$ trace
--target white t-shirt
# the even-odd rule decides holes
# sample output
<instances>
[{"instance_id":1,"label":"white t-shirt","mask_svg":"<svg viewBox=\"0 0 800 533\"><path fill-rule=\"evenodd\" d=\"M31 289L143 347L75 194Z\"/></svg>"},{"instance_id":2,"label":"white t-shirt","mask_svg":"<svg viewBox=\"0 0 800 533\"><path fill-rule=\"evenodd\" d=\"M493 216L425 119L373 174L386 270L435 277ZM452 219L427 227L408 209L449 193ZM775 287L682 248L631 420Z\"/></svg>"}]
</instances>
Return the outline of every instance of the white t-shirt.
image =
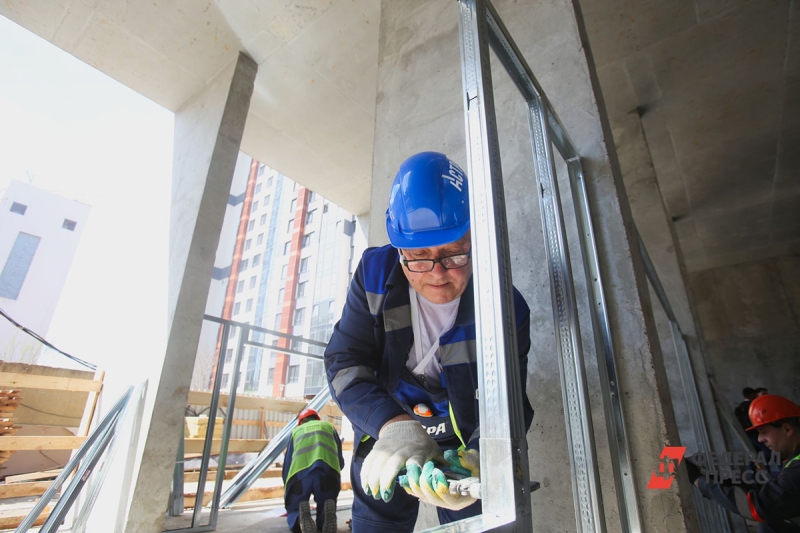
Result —
<instances>
[{"instance_id":1,"label":"white t-shirt","mask_svg":"<svg viewBox=\"0 0 800 533\"><path fill-rule=\"evenodd\" d=\"M439 351L439 337L454 326L460 300L460 296L453 301L443 304L436 304L429 301L409 286L409 292L411 307L411 314L414 337L414 344L405 367L431 392L437 392L442 390L440 377L441 369Z\"/></svg>"}]
</instances>

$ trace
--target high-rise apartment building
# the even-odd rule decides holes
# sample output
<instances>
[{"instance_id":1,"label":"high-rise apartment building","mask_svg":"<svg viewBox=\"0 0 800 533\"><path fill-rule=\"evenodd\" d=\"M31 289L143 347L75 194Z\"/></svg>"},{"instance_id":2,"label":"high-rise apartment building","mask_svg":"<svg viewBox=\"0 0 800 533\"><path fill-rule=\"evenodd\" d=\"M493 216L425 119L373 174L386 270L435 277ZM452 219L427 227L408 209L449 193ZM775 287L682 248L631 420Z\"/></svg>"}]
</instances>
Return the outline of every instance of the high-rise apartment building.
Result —
<instances>
[{"instance_id":1,"label":"high-rise apartment building","mask_svg":"<svg viewBox=\"0 0 800 533\"><path fill-rule=\"evenodd\" d=\"M58 195L19 181L12 181L0 203L0 308L21 324L43 336L47 333L91 208L87 205ZM27 362L35 362L42 345L0 317L0 360Z\"/></svg>"},{"instance_id":2,"label":"high-rise apartment building","mask_svg":"<svg viewBox=\"0 0 800 533\"><path fill-rule=\"evenodd\" d=\"M217 309L222 308L222 317L309 339L328 341L341 312L348 287L352 265L355 218L349 213L269 167L240 156L233 187L242 186L244 168L249 168L243 192L231 194L226 224L229 228L229 236L223 236L217 256L217 263L231 266L216 268L212 287ZM322 362L299 355L285 353L280 349L321 355L322 350L304 343L266 335L255 340L275 346L274 350L247 346L242 360L239 391L274 397L300 397L318 392L326 383ZM223 351L223 390L230 386L234 356L241 332L235 327ZM234 225L236 238L230 238Z\"/></svg>"}]
</instances>

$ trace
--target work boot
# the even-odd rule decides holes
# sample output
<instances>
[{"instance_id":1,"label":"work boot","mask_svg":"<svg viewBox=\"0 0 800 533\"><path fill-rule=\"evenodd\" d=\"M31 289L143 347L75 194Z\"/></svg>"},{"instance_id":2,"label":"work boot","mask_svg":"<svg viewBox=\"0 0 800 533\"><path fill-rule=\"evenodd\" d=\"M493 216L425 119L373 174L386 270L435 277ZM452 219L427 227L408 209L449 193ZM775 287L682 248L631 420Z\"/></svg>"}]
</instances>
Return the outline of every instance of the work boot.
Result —
<instances>
[{"instance_id":1,"label":"work boot","mask_svg":"<svg viewBox=\"0 0 800 533\"><path fill-rule=\"evenodd\" d=\"M298 521L302 533L317 533L316 522L312 519L310 505L308 501L304 501L299 504L299 514Z\"/></svg>"},{"instance_id":2,"label":"work boot","mask_svg":"<svg viewBox=\"0 0 800 533\"><path fill-rule=\"evenodd\" d=\"M322 533L337 533L336 504L336 500L330 499L324 502L324 523Z\"/></svg>"}]
</instances>

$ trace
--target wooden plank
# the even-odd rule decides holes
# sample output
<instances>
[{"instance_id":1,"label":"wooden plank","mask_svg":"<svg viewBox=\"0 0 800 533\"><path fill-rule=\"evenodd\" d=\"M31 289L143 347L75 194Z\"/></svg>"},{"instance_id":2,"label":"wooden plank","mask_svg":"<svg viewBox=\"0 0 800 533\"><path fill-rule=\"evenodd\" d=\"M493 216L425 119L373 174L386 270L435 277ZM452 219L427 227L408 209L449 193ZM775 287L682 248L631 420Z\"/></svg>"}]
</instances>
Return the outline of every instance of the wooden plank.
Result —
<instances>
[{"instance_id":1,"label":"wooden plank","mask_svg":"<svg viewBox=\"0 0 800 533\"><path fill-rule=\"evenodd\" d=\"M99 391L91 391L88 396L84 411L77 434L79 436L88 436L99 396ZM102 383L104 381L105 371L103 370L97 370L94 376L94 381Z\"/></svg>"},{"instance_id":2,"label":"wooden plank","mask_svg":"<svg viewBox=\"0 0 800 533\"><path fill-rule=\"evenodd\" d=\"M231 439L229 442L228 453L235 453L258 452L262 451L269 442L269 439ZM189 454L198 453L202 453L205 439L196 438L198 439L184 439L184 453ZM213 439L212 446L212 454L218 454L219 452L222 439ZM0 449L4 449L1 445Z\"/></svg>"},{"instance_id":3,"label":"wooden plank","mask_svg":"<svg viewBox=\"0 0 800 533\"><path fill-rule=\"evenodd\" d=\"M282 485L277 487L252 487L245 492L236 502L244 502L261 500L279 498L283 498L284 490ZM185 508L193 508L196 500L196 493L186 493L184 496L184 504ZM209 504L213 496L213 489L204 492L204 505ZM341 490L351 490L351 482L343 482L341 486Z\"/></svg>"},{"instance_id":4,"label":"wooden plank","mask_svg":"<svg viewBox=\"0 0 800 533\"><path fill-rule=\"evenodd\" d=\"M258 420L242 420L234 419L233 421L233 425L248 426L261 426L262 422ZM285 423L282 424L285 425Z\"/></svg>"},{"instance_id":5,"label":"wooden plank","mask_svg":"<svg viewBox=\"0 0 800 533\"><path fill-rule=\"evenodd\" d=\"M28 388L85 392L100 391L102 387L102 382L92 380L40 375L0 372L0 385L4 385L12 386L16 388Z\"/></svg>"},{"instance_id":6,"label":"wooden plank","mask_svg":"<svg viewBox=\"0 0 800 533\"><path fill-rule=\"evenodd\" d=\"M309 402L302 400L292 400L242 395L241 394L236 396L236 409L262 409L267 411L291 413L296 414ZM194 391L190 391L188 397L187 405L192 405L209 406L211 402L212 392ZM333 403L329 403L319 413L326 416L335 416L340 417L344 415L339 408ZM220 407L228 407L229 394L220 394L219 403Z\"/></svg>"},{"instance_id":7,"label":"wooden plank","mask_svg":"<svg viewBox=\"0 0 800 533\"><path fill-rule=\"evenodd\" d=\"M190 483L199 481L199 472L195 471L196 472L186 472L184 475L184 482ZM272 470L268 469L261 474L260 478L273 478L282 476L281 470ZM239 472L239 470L226 470L224 479L227 480L233 479ZM215 470L210 471L207 479L210 481L216 480L217 471Z\"/></svg>"},{"instance_id":8,"label":"wooden plank","mask_svg":"<svg viewBox=\"0 0 800 533\"><path fill-rule=\"evenodd\" d=\"M27 515L26 511L23 509L14 509L16 510L0 511L0 529L16 529L21 523ZM34 523L34 526L39 526L43 525L52 510L52 506L47 506Z\"/></svg>"},{"instance_id":9,"label":"wooden plank","mask_svg":"<svg viewBox=\"0 0 800 533\"><path fill-rule=\"evenodd\" d=\"M10 476L5 477L6 483L13 483L27 481L49 479L54 479L61 473L61 469L48 470L50 471L29 473Z\"/></svg>"},{"instance_id":10,"label":"wooden plank","mask_svg":"<svg viewBox=\"0 0 800 533\"><path fill-rule=\"evenodd\" d=\"M86 437L72 436L0 436L0 450L16 451L25 450L71 450L78 449L85 442Z\"/></svg>"},{"instance_id":11,"label":"wooden plank","mask_svg":"<svg viewBox=\"0 0 800 533\"><path fill-rule=\"evenodd\" d=\"M53 483L49 481L38 481L36 482L6 483L0 484L0 498L11 498L35 496L41 496Z\"/></svg>"}]
</instances>

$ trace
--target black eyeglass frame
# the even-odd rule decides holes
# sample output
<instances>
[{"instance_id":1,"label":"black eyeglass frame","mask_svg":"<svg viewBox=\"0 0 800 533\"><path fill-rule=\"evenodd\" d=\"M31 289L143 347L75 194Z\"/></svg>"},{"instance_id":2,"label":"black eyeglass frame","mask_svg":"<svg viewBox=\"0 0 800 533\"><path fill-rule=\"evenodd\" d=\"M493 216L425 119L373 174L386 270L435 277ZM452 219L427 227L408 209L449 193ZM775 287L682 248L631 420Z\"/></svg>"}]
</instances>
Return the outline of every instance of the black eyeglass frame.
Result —
<instances>
[{"instance_id":1,"label":"black eyeglass frame","mask_svg":"<svg viewBox=\"0 0 800 533\"><path fill-rule=\"evenodd\" d=\"M471 248L468 252L464 253L451 255L437 259L425 259L409 260L402 256L401 262L410 272L419 273L424 273L432 271L435 267L436 263L440 263L443 268L447 270L453 270L462 268L468 265L471 257ZM449 267L445 265L444 261L462 256L466 256L466 262L462 265L453 267ZM419 264L424 262L430 262L431 266L429 270L413 270L407 266L411 263Z\"/></svg>"}]
</instances>

